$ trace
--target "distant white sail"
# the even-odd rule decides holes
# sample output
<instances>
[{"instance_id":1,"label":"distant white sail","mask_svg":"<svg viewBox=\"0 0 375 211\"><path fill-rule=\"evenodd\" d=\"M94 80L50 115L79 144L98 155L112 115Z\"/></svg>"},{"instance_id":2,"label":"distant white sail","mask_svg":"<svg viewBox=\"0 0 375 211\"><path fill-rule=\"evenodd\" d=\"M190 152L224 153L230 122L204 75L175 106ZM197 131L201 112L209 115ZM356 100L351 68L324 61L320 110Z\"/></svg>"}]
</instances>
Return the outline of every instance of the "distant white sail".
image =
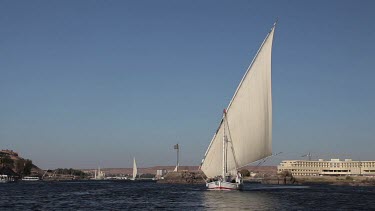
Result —
<instances>
[{"instance_id":1,"label":"distant white sail","mask_svg":"<svg viewBox=\"0 0 375 211\"><path fill-rule=\"evenodd\" d=\"M177 172L178 172L178 169L179 165L176 165L175 169L172 171Z\"/></svg>"},{"instance_id":2,"label":"distant white sail","mask_svg":"<svg viewBox=\"0 0 375 211\"><path fill-rule=\"evenodd\" d=\"M133 175L132 179L135 180L137 175L137 167L135 157L133 160Z\"/></svg>"},{"instance_id":3,"label":"distant white sail","mask_svg":"<svg viewBox=\"0 0 375 211\"><path fill-rule=\"evenodd\" d=\"M226 134L228 141L228 145L227 168L228 172L234 171L243 166L271 155L272 153L272 104L271 81L271 56L274 31L275 27L273 27L266 37L252 62L241 81L232 99L227 108L226 121L225 125L222 121L207 150L201 165L201 169L209 178L221 175L223 170L223 142L224 124L226 127Z\"/></svg>"}]
</instances>

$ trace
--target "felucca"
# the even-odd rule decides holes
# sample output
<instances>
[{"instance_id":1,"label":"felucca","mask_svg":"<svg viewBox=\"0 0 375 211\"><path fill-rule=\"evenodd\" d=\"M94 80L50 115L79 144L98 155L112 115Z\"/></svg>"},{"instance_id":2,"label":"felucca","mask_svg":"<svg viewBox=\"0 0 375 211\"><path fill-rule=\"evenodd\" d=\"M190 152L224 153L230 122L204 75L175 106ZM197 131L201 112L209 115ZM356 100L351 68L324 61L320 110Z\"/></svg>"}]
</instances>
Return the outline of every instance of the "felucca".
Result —
<instances>
[{"instance_id":1,"label":"felucca","mask_svg":"<svg viewBox=\"0 0 375 211\"><path fill-rule=\"evenodd\" d=\"M251 163L269 156L272 154L272 103L271 80L271 56L273 40L276 22L267 35L238 86L228 106L224 111L219 127L212 139L205 154L201 164L201 169L207 177L206 184L207 188L211 190L237 190L242 188L243 182L241 174L238 172L239 168L243 167Z\"/></svg>"}]
</instances>

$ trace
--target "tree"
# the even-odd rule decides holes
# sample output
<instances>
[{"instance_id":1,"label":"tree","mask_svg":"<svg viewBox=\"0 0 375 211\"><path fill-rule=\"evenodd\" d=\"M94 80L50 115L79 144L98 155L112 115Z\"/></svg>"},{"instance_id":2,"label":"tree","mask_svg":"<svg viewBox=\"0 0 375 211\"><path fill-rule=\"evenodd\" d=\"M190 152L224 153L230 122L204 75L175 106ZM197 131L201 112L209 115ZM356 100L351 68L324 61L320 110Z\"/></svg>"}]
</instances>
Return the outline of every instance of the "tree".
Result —
<instances>
[{"instance_id":1,"label":"tree","mask_svg":"<svg viewBox=\"0 0 375 211\"><path fill-rule=\"evenodd\" d=\"M242 169L241 171L240 169L240 172L243 177L246 177L250 176L250 172L246 169Z\"/></svg>"},{"instance_id":2,"label":"tree","mask_svg":"<svg viewBox=\"0 0 375 211\"><path fill-rule=\"evenodd\" d=\"M16 172L17 174L22 175L23 173L24 168L25 164L24 160L20 160L22 159L18 160L17 160L15 164Z\"/></svg>"},{"instance_id":3,"label":"tree","mask_svg":"<svg viewBox=\"0 0 375 211\"><path fill-rule=\"evenodd\" d=\"M27 159L24 164L23 173L23 175L27 176L31 174L31 170L33 166L32 161Z\"/></svg>"},{"instance_id":4,"label":"tree","mask_svg":"<svg viewBox=\"0 0 375 211\"><path fill-rule=\"evenodd\" d=\"M0 158L2 166L5 167L13 168L14 166L14 160L9 157L11 156L5 155L4 155Z\"/></svg>"},{"instance_id":5,"label":"tree","mask_svg":"<svg viewBox=\"0 0 375 211\"><path fill-rule=\"evenodd\" d=\"M289 171L284 171L280 173L279 174L283 177L292 177L292 173Z\"/></svg>"},{"instance_id":6,"label":"tree","mask_svg":"<svg viewBox=\"0 0 375 211\"><path fill-rule=\"evenodd\" d=\"M83 177L88 176L83 171L75 169L69 168L71 169L65 169L67 168L62 169L60 168L55 170L56 174L67 175L71 175L76 176L81 178L85 178Z\"/></svg>"}]
</instances>

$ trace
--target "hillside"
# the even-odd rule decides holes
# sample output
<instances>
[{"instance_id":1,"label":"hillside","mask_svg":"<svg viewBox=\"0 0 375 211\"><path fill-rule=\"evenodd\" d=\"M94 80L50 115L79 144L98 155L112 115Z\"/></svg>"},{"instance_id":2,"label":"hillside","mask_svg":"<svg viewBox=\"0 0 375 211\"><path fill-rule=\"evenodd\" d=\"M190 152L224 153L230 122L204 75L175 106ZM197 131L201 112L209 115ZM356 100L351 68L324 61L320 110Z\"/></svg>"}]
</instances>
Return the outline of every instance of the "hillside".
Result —
<instances>
[{"instance_id":1,"label":"hillside","mask_svg":"<svg viewBox=\"0 0 375 211\"><path fill-rule=\"evenodd\" d=\"M31 160L20 157L18 153L12 150L11 150L5 149L7 150L0 150L0 166L2 167L6 167L11 169L16 173L21 176L29 176L27 175L35 176L43 174L43 172L40 168L33 164Z\"/></svg>"}]
</instances>

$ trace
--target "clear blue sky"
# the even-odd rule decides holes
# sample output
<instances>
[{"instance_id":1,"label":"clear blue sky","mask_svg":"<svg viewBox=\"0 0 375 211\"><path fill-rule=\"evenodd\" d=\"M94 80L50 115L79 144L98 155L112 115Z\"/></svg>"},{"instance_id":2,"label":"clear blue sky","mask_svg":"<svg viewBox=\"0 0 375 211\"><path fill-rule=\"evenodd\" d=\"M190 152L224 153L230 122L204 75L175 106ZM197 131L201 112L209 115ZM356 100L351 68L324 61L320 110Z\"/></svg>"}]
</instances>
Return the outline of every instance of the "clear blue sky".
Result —
<instances>
[{"instance_id":1,"label":"clear blue sky","mask_svg":"<svg viewBox=\"0 0 375 211\"><path fill-rule=\"evenodd\" d=\"M273 54L273 144L274 152L285 152L269 163L274 164L283 159L300 159L301 155L310 151L316 154L339 153L350 154L353 159L374 160L375 142L375 53L375 1L162 1L151 1L0 1L0 147L13 149L43 168L71 167L75 168L112 167L130 167L134 155L140 166L172 165L176 162L172 145L178 142L182 146L181 165L198 165L218 125L222 111L228 104L242 76L264 38L277 17L279 21L275 34Z\"/></svg>"}]
</instances>

